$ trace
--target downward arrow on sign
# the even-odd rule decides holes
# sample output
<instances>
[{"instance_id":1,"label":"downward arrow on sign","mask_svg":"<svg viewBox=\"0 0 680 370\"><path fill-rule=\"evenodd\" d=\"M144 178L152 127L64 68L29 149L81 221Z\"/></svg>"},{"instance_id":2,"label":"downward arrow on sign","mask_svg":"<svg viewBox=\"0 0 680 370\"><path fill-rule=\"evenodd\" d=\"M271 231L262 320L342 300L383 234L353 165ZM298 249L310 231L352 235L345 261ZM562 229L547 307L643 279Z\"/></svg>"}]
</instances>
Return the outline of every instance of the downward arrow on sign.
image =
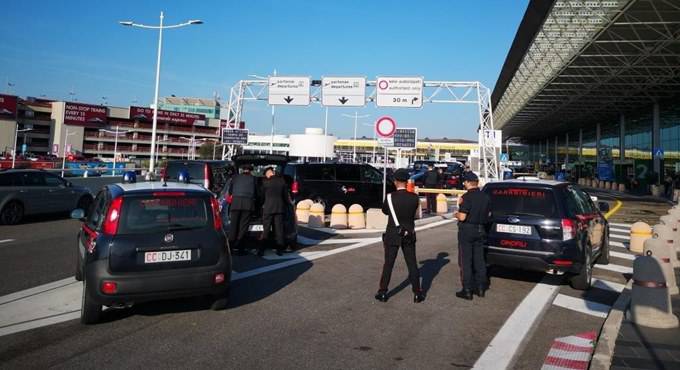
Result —
<instances>
[{"instance_id":1,"label":"downward arrow on sign","mask_svg":"<svg viewBox=\"0 0 680 370\"><path fill-rule=\"evenodd\" d=\"M349 101L349 99L347 99L347 98L343 96L343 98L342 96L339 100L340 103L344 105L345 103Z\"/></svg>"},{"instance_id":2,"label":"downward arrow on sign","mask_svg":"<svg viewBox=\"0 0 680 370\"><path fill-rule=\"evenodd\" d=\"M288 95L285 99L284 97L284 101L289 104L295 99L289 96Z\"/></svg>"}]
</instances>

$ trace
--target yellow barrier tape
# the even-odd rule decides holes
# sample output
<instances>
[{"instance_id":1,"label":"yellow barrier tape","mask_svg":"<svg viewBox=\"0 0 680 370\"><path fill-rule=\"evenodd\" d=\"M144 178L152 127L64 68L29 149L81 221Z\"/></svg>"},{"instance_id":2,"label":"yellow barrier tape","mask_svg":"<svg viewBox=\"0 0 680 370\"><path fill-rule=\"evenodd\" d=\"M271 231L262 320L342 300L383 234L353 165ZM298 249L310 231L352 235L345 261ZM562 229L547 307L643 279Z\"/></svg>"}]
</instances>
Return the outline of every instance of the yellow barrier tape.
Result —
<instances>
[{"instance_id":1,"label":"yellow barrier tape","mask_svg":"<svg viewBox=\"0 0 680 370\"><path fill-rule=\"evenodd\" d=\"M651 232L633 232L632 230L631 235L636 235L649 236L654 234Z\"/></svg>"},{"instance_id":2,"label":"yellow barrier tape","mask_svg":"<svg viewBox=\"0 0 680 370\"><path fill-rule=\"evenodd\" d=\"M466 193L466 191L464 190L452 189L440 189L426 188L422 188L416 187L415 190L416 193L427 193L444 194L461 195Z\"/></svg>"},{"instance_id":3,"label":"yellow barrier tape","mask_svg":"<svg viewBox=\"0 0 680 370\"><path fill-rule=\"evenodd\" d=\"M364 214L364 212L362 211L355 211L351 212L348 212L348 214Z\"/></svg>"},{"instance_id":4,"label":"yellow barrier tape","mask_svg":"<svg viewBox=\"0 0 680 370\"><path fill-rule=\"evenodd\" d=\"M613 215L621 208L623 204L624 203L619 200L616 200L616 205L608 212L603 216L607 219Z\"/></svg>"}]
</instances>

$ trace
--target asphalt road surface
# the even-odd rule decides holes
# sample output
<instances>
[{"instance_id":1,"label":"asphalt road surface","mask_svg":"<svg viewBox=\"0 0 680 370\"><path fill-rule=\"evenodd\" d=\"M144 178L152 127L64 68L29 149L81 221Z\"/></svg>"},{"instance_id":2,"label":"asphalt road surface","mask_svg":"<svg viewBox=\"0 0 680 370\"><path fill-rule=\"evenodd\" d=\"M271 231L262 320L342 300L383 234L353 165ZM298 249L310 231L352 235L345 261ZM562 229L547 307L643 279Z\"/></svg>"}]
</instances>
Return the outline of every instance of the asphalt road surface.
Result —
<instances>
[{"instance_id":1,"label":"asphalt road surface","mask_svg":"<svg viewBox=\"0 0 680 370\"><path fill-rule=\"evenodd\" d=\"M460 288L455 221L445 220L420 227L417 254L427 298L423 304L413 303L402 255L398 258L391 285L390 301L381 304L373 299L384 257L378 234L325 235L302 231L303 241L308 245L302 252L281 257L269 254L263 259L253 256L236 258L229 309L218 312L210 311L205 299L187 299L149 303L122 310L107 310L103 324L85 327L76 320L79 303L79 284L69 280L75 268L75 237L79 223L66 219L51 220L47 217L16 226L0 226L0 368L131 368L156 367L188 368L218 367L234 369L420 369L469 368L500 355L514 368L540 368L555 338L591 331L599 332L609 307L618 295L617 289L626 282L632 261L627 252L627 225L621 222L611 234L619 257L614 257L610 268L596 268L594 276L604 283L585 293L571 289L562 279L496 267L492 268L491 287L486 298L463 301L453 295ZM43 309L58 316L60 308L40 300L42 293L27 289L56 281L65 281L51 291L71 310L63 319L48 323L32 319L16 324L19 316Z\"/></svg>"}]
</instances>

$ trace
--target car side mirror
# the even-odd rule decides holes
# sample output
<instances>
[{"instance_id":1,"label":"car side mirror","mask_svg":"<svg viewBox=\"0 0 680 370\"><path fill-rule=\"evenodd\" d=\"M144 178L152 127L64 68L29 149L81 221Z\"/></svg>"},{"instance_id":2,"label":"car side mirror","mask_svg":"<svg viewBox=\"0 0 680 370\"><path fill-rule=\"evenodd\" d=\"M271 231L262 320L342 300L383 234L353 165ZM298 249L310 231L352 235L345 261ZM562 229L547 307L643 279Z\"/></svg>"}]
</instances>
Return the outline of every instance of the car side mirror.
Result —
<instances>
[{"instance_id":1,"label":"car side mirror","mask_svg":"<svg viewBox=\"0 0 680 370\"><path fill-rule=\"evenodd\" d=\"M79 208L75 209L71 212L70 217L73 219L77 219L81 221L85 221L85 211L82 209Z\"/></svg>"},{"instance_id":2,"label":"car side mirror","mask_svg":"<svg viewBox=\"0 0 680 370\"><path fill-rule=\"evenodd\" d=\"M606 202L598 202L598 206L600 211L604 213L609 212L610 208L609 204Z\"/></svg>"}]
</instances>

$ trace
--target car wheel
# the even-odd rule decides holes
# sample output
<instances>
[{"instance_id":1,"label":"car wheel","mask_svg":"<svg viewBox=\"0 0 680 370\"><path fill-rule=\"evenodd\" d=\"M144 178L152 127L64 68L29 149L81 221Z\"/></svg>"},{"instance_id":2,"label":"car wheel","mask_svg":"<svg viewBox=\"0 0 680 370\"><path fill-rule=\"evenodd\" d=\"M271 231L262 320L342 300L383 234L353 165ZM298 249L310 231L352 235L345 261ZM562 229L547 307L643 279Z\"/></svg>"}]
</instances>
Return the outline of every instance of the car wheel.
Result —
<instances>
[{"instance_id":1,"label":"car wheel","mask_svg":"<svg viewBox=\"0 0 680 370\"><path fill-rule=\"evenodd\" d=\"M84 196L79 199L79 200L77 204L77 208L82 209L86 215L88 211L93 200L90 196Z\"/></svg>"},{"instance_id":2,"label":"car wheel","mask_svg":"<svg viewBox=\"0 0 680 370\"><path fill-rule=\"evenodd\" d=\"M83 290L81 308L81 323L86 325L95 324L101 320L102 312L102 306L93 301L88 292L88 282L86 278L83 282Z\"/></svg>"},{"instance_id":3,"label":"car wheel","mask_svg":"<svg viewBox=\"0 0 680 370\"><path fill-rule=\"evenodd\" d=\"M597 264L605 265L609 264L610 260L610 253L609 238L610 237L606 236L603 239L603 244L601 248L601 252L596 261Z\"/></svg>"},{"instance_id":4,"label":"car wheel","mask_svg":"<svg viewBox=\"0 0 680 370\"><path fill-rule=\"evenodd\" d=\"M20 202L16 201L11 201L5 205L0 212L0 223L7 225L13 225L19 223L23 217L24 213L24 207Z\"/></svg>"},{"instance_id":5,"label":"car wheel","mask_svg":"<svg viewBox=\"0 0 680 370\"><path fill-rule=\"evenodd\" d=\"M214 296L213 299L211 306L211 310L216 311L222 310L226 309L228 305L229 289L229 287L224 295L216 296Z\"/></svg>"},{"instance_id":6,"label":"car wheel","mask_svg":"<svg viewBox=\"0 0 680 370\"><path fill-rule=\"evenodd\" d=\"M592 279L592 258L591 256L592 252L590 248L587 248L585 254L584 262L579 273L571 277L570 281L570 285L575 289L580 290L587 290L591 287Z\"/></svg>"}]
</instances>

